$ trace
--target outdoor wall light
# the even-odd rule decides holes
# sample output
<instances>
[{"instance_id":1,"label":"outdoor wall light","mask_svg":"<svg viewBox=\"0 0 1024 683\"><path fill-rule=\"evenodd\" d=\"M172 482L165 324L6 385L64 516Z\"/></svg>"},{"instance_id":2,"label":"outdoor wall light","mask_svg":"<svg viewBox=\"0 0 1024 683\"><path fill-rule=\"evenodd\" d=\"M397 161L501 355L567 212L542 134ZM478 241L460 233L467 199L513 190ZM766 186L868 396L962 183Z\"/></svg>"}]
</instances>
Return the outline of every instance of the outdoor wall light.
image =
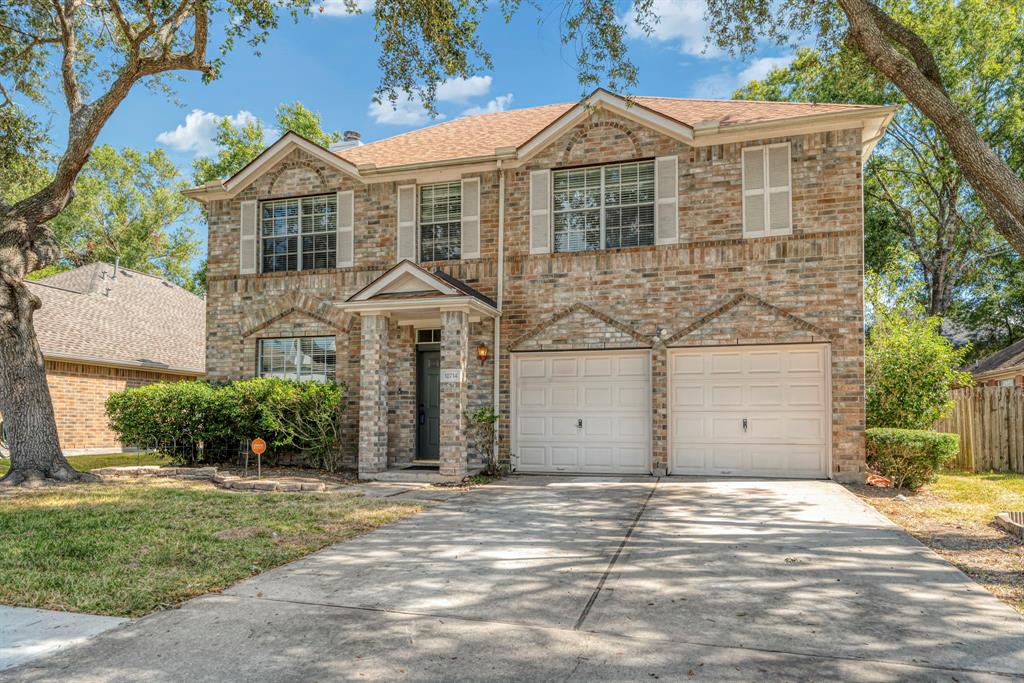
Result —
<instances>
[{"instance_id":1,"label":"outdoor wall light","mask_svg":"<svg viewBox=\"0 0 1024 683\"><path fill-rule=\"evenodd\" d=\"M477 349L477 355L482 365L485 363L488 357L489 353L489 349L485 343L480 343Z\"/></svg>"}]
</instances>

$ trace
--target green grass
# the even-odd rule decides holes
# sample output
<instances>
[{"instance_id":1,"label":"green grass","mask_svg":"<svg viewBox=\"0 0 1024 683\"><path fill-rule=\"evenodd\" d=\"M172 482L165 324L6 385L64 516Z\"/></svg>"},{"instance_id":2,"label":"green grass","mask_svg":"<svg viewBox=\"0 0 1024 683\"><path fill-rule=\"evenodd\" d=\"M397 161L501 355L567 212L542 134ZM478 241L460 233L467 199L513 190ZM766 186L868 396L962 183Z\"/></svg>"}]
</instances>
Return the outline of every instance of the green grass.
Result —
<instances>
[{"instance_id":1,"label":"green grass","mask_svg":"<svg viewBox=\"0 0 1024 683\"><path fill-rule=\"evenodd\" d=\"M221 590L244 578L295 559L331 543L347 539L421 510L417 503L373 500L346 494L248 494L223 492L205 483L147 479L56 487L10 494L0 500L0 604L136 617L210 591Z\"/></svg>"},{"instance_id":2,"label":"green grass","mask_svg":"<svg viewBox=\"0 0 1024 683\"><path fill-rule=\"evenodd\" d=\"M928 486L926 491L942 501L933 508L933 516L951 521L966 519L981 523L989 523L998 512L1013 511L1024 511L1024 474L994 473L971 473L945 472L940 475L937 482Z\"/></svg>"},{"instance_id":3,"label":"green grass","mask_svg":"<svg viewBox=\"0 0 1024 683\"><path fill-rule=\"evenodd\" d=\"M152 453L111 453L107 454L68 456L67 458L71 465L80 471L87 471L98 468L114 466L147 465L169 465L171 461L168 456ZM10 460L0 460L0 478L9 470Z\"/></svg>"}]
</instances>

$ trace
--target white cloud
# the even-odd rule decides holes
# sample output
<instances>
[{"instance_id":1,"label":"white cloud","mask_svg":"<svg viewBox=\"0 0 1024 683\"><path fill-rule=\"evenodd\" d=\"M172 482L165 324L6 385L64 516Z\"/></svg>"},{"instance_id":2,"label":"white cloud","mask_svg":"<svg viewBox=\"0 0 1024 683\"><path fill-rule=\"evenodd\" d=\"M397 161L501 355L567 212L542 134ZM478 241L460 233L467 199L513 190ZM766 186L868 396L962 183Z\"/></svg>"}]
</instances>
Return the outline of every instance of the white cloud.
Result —
<instances>
[{"instance_id":1,"label":"white cloud","mask_svg":"<svg viewBox=\"0 0 1024 683\"><path fill-rule=\"evenodd\" d=\"M156 141L178 151L184 152L191 151L197 156L210 156L216 152L216 146L213 141L218 125L222 119L227 119L233 126L240 127L257 120L254 114L245 110L239 111L235 116L225 116L219 115L199 109L194 109L186 116L184 124L179 125L172 131L164 131L157 135Z\"/></svg>"},{"instance_id":2,"label":"white cloud","mask_svg":"<svg viewBox=\"0 0 1024 683\"><path fill-rule=\"evenodd\" d=\"M445 81L439 84L436 91L436 100L444 102L463 103L472 98L485 95L489 92L492 82L492 76L473 76L468 78L457 78Z\"/></svg>"},{"instance_id":3,"label":"white cloud","mask_svg":"<svg viewBox=\"0 0 1024 683\"><path fill-rule=\"evenodd\" d=\"M322 0L318 8L320 13L327 16L341 17L354 16L349 7L344 0ZM374 6L374 0L354 0L353 5L364 13L372 11Z\"/></svg>"},{"instance_id":4,"label":"white cloud","mask_svg":"<svg viewBox=\"0 0 1024 683\"><path fill-rule=\"evenodd\" d=\"M738 73L725 72L715 73L700 79L694 83L690 93L690 97L712 99L729 98L739 88L754 80L760 80L766 77L773 68L787 67L794 60L795 54L788 54L777 57L764 57L756 59Z\"/></svg>"},{"instance_id":5,"label":"white cloud","mask_svg":"<svg viewBox=\"0 0 1024 683\"><path fill-rule=\"evenodd\" d=\"M513 99L512 92L508 94L496 97L485 104L471 107L466 109L462 112L462 116L467 116L494 113L504 111Z\"/></svg>"},{"instance_id":6,"label":"white cloud","mask_svg":"<svg viewBox=\"0 0 1024 683\"><path fill-rule=\"evenodd\" d=\"M394 104L385 98L380 103L371 102L367 113L379 124L404 125L415 125L424 123L429 120L429 113L418 100L412 100L404 93L399 93L397 100ZM440 115L436 118L443 119L445 115Z\"/></svg>"},{"instance_id":7,"label":"white cloud","mask_svg":"<svg viewBox=\"0 0 1024 683\"><path fill-rule=\"evenodd\" d=\"M710 57L720 55L720 50L706 44L707 27L704 18L706 7L704 0L654 0L650 11L660 20L652 26L652 31L648 35L635 21L635 9L632 5L623 19L627 30L627 36L631 38L651 40L662 42L677 42L682 53L691 55Z\"/></svg>"},{"instance_id":8,"label":"white cloud","mask_svg":"<svg viewBox=\"0 0 1024 683\"><path fill-rule=\"evenodd\" d=\"M755 60L739 74L740 85L745 85L748 81L764 79L773 68L785 68L795 59L795 54L789 54L777 57L763 57Z\"/></svg>"}]
</instances>

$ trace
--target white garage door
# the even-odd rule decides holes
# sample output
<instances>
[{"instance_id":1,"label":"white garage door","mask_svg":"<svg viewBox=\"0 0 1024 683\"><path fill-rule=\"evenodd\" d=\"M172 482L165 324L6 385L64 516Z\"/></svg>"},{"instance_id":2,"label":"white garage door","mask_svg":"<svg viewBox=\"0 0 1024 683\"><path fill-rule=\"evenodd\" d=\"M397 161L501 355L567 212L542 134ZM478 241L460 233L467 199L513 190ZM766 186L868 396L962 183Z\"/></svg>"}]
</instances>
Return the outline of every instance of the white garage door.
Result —
<instances>
[{"instance_id":1,"label":"white garage door","mask_svg":"<svg viewBox=\"0 0 1024 683\"><path fill-rule=\"evenodd\" d=\"M829 358L827 344L674 349L669 351L669 373L671 474L734 475L776 477L823 478L828 476L829 414Z\"/></svg>"},{"instance_id":2,"label":"white garage door","mask_svg":"<svg viewBox=\"0 0 1024 683\"><path fill-rule=\"evenodd\" d=\"M648 351L579 352L513 354L512 366L514 380L513 451L518 457L517 468L523 472L649 473L651 466L650 357Z\"/></svg>"}]
</instances>

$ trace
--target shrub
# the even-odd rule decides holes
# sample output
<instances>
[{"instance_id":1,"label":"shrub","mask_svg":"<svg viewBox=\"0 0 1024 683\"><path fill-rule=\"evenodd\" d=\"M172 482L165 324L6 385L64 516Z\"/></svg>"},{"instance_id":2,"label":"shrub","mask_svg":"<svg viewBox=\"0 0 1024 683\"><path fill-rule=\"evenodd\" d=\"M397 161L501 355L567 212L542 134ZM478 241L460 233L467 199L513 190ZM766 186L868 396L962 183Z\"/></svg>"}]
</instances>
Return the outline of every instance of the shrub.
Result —
<instances>
[{"instance_id":1,"label":"shrub","mask_svg":"<svg viewBox=\"0 0 1024 683\"><path fill-rule=\"evenodd\" d=\"M484 474L495 476L502 474L505 468L495 458L493 443L498 416L492 404L487 404L472 412L468 412L464 415L467 422L467 435L472 446L482 458L485 464Z\"/></svg>"},{"instance_id":2,"label":"shrub","mask_svg":"<svg viewBox=\"0 0 1024 683\"><path fill-rule=\"evenodd\" d=\"M955 434L930 431L887 428L871 428L866 431L867 461L870 466L891 479L895 487L916 490L926 483L933 481L939 468L957 456L959 449L959 436Z\"/></svg>"},{"instance_id":3,"label":"shrub","mask_svg":"<svg viewBox=\"0 0 1024 683\"><path fill-rule=\"evenodd\" d=\"M215 386L203 381L152 384L112 394L106 404L110 425L122 442L167 453L179 464L193 464L234 458L239 440L249 440L258 436L264 438L273 451L302 452L308 465L335 471L340 465L338 430L343 392L342 385L257 378Z\"/></svg>"},{"instance_id":4,"label":"shrub","mask_svg":"<svg viewBox=\"0 0 1024 683\"><path fill-rule=\"evenodd\" d=\"M886 311L879 314L869 334L865 354L866 398L866 421L868 427L887 427L909 429L928 429L951 410L953 405L948 391L955 386L970 386L971 375L956 369L963 364L968 349L956 349L940 332L941 319L934 317L920 317L917 311Z\"/></svg>"},{"instance_id":5,"label":"shrub","mask_svg":"<svg viewBox=\"0 0 1024 683\"><path fill-rule=\"evenodd\" d=\"M307 465L332 472L341 468L340 428L339 419L342 406L342 390L337 384L306 382L278 382L272 389L264 404L266 417L275 434L275 445L286 447L291 446L302 452Z\"/></svg>"}]
</instances>

